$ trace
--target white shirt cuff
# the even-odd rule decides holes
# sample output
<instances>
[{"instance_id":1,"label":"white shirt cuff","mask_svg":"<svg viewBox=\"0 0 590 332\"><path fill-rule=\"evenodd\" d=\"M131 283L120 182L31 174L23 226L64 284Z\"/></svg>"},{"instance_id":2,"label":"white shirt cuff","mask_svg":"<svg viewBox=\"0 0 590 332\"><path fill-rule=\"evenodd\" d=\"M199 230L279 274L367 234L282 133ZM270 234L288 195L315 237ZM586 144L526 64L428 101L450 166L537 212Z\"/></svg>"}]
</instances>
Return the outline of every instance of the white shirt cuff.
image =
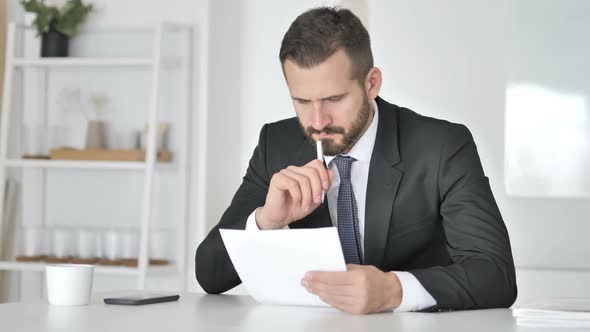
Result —
<instances>
[{"instance_id":1,"label":"white shirt cuff","mask_svg":"<svg viewBox=\"0 0 590 332\"><path fill-rule=\"evenodd\" d=\"M256 222L255 213L256 215L256 210L253 210L255 211L251 213L247 220L245 230L260 230Z\"/></svg>"},{"instance_id":2,"label":"white shirt cuff","mask_svg":"<svg viewBox=\"0 0 590 332\"><path fill-rule=\"evenodd\" d=\"M400 282L402 290L402 300L400 306L392 310L395 312L417 311L436 305L436 301L417 279L415 276L408 272L394 271L398 278Z\"/></svg>"},{"instance_id":3,"label":"white shirt cuff","mask_svg":"<svg viewBox=\"0 0 590 332\"><path fill-rule=\"evenodd\" d=\"M256 221L256 210L255 210L248 217L246 225L245 230L249 231L252 230L259 231L260 229L257 224ZM289 229L288 225L283 228L284 229Z\"/></svg>"}]
</instances>

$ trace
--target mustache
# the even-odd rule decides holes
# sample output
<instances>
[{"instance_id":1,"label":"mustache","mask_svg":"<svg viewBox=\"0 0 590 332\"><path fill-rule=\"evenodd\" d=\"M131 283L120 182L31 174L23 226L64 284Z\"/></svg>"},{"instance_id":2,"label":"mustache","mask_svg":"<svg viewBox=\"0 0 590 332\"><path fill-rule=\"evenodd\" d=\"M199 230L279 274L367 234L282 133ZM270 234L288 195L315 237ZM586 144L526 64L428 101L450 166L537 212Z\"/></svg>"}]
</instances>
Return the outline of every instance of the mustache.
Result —
<instances>
[{"instance_id":1,"label":"mustache","mask_svg":"<svg viewBox=\"0 0 590 332\"><path fill-rule=\"evenodd\" d=\"M307 135L311 137L311 135L316 134L323 134L321 133L328 134L345 134L345 129L342 127L336 127L332 126L326 127L321 130L317 130L311 126L306 128L306 131Z\"/></svg>"}]
</instances>

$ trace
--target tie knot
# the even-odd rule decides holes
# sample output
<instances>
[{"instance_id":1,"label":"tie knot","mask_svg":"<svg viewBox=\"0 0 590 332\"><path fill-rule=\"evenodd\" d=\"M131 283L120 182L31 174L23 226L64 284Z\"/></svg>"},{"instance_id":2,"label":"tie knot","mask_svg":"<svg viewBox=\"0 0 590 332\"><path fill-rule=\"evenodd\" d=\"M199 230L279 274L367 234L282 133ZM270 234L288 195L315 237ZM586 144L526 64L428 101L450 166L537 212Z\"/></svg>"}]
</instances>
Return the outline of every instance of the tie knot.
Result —
<instances>
[{"instance_id":1,"label":"tie knot","mask_svg":"<svg viewBox=\"0 0 590 332\"><path fill-rule=\"evenodd\" d=\"M351 175L351 166L353 161L357 160L349 156L345 156L339 155L332 160L335 162L341 179L350 179Z\"/></svg>"}]
</instances>

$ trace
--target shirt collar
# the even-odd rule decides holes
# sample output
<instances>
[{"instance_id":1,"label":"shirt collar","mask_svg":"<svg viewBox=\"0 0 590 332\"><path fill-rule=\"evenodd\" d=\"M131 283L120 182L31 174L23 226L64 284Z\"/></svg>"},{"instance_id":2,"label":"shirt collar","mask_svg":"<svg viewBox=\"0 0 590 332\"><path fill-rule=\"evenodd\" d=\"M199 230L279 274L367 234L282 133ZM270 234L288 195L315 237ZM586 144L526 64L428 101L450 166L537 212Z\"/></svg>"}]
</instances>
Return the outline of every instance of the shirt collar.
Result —
<instances>
[{"instance_id":1,"label":"shirt collar","mask_svg":"<svg viewBox=\"0 0 590 332\"><path fill-rule=\"evenodd\" d=\"M370 162L375 141L378 125L378 106L374 99L370 101L371 106L374 111L373 118L371 123L369 127L351 149L348 154L343 154L346 156L350 156L358 161L365 162ZM325 156L326 165L329 165L336 156Z\"/></svg>"}]
</instances>

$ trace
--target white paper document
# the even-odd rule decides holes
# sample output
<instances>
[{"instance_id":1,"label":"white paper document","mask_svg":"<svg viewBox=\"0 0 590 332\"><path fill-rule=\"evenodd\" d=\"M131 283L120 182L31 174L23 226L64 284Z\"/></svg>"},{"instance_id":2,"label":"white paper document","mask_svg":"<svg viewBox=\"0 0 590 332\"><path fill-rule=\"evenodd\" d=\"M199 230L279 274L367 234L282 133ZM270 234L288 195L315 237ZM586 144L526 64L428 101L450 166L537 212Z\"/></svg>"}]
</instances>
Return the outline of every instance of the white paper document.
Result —
<instances>
[{"instance_id":1,"label":"white paper document","mask_svg":"<svg viewBox=\"0 0 590 332\"><path fill-rule=\"evenodd\" d=\"M346 267L336 227L326 227L328 228L255 231L220 229L220 233L231 260L241 280L251 296L261 303L270 304L295 305L328 306L325 302L307 291L300 282L306 272L311 271L345 271Z\"/></svg>"},{"instance_id":2,"label":"white paper document","mask_svg":"<svg viewBox=\"0 0 590 332\"><path fill-rule=\"evenodd\" d=\"M536 318L552 318L556 319L560 318L565 319L581 319L590 320L590 298L550 298L519 306L519 307L513 310L513 314L515 317Z\"/></svg>"}]
</instances>

